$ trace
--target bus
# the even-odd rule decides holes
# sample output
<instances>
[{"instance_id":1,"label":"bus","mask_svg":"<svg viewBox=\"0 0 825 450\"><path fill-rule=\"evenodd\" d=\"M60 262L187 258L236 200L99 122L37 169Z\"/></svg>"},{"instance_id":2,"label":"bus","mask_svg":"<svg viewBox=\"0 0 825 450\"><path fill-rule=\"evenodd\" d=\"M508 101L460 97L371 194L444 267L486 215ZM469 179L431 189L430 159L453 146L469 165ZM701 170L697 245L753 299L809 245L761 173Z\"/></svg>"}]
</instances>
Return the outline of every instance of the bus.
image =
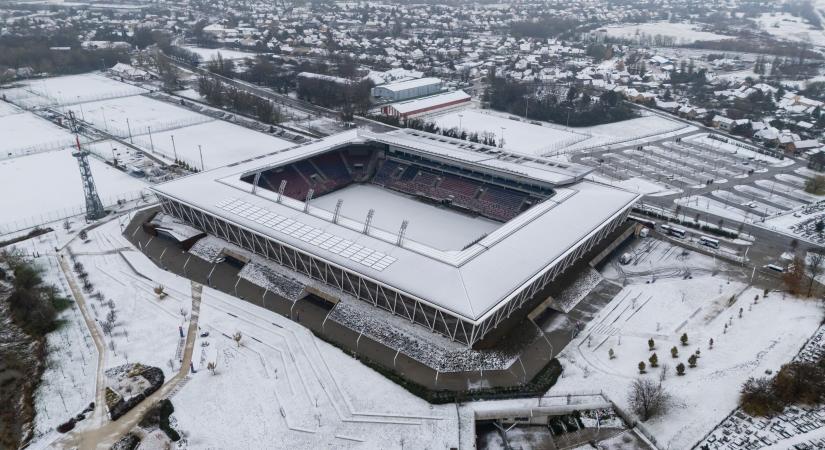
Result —
<instances>
[{"instance_id":1,"label":"bus","mask_svg":"<svg viewBox=\"0 0 825 450\"><path fill-rule=\"evenodd\" d=\"M764 268L775 271L780 273L784 273L785 270L780 266L773 264L768 264L764 266Z\"/></svg>"},{"instance_id":2,"label":"bus","mask_svg":"<svg viewBox=\"0 0 825 450\"><path fill-rule=\"evenodd\" d=\"M663 224L661 227L663 231L667 234L679 238L684 238L686 235L686 230L679 228Z\"/></svg>"},{"instance_id":3,"label":"bus","mask_svg":"<svg viewBox=\"0 0 825 450\"><path fill-rule=\"evenodd\" d=\"M700 244L716 249L718 249L720 244L718 240L705 236L700 236Z\"/></svg>"}]
</instances>

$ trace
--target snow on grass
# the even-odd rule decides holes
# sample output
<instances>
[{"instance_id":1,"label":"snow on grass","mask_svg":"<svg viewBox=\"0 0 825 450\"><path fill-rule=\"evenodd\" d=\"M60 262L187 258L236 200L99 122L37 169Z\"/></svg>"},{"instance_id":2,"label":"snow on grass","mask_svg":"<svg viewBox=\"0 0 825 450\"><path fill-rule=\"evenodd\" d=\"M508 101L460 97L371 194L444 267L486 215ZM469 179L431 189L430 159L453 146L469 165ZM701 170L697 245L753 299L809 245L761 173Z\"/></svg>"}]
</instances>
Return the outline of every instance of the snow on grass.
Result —
<instances>
[{"instance_id":1,"label":"snow on grass","mask_svg":"<svg viewBox=\"0 0 825 450\"><path fill-rule=\"evenodd\" d=\"M547 123L539 125L524 121L511 119L505 114L487 110L464 109L452 111L443 115L426 119L435 122L441 129L460 128L469 133L475 132L480 134L488 132L495 136L497 142L501 139L503 126L504 147L511 151L534 155L540 155L549 153L587 138L587 136L574 130L566 130L559 126Z\"/></svg>"},{"instance_id":2,"label":"snow on grass","mask_svg":"<svg viewBox=\"0 0 825 450\"><path fill-rule=\"evenodd\" d=\"M153 126L152 139L150 143L148 135L135 139L136 143L147 149L154 147L155 152L162 154L168 159L174 160L176 153L178 159L186 162L195 167L201 168L200 152L198 148L200 144L203 154L203 162L206 169L224 166L231 163L270 153L293 146L294 143L223 121L211 121L209 122L160 132L156 132ZM171 141L174 135L174 147Z\"/></svg>"},{"instance_id":3,"label":"snow on grass","mask_svg":"<svg viewBox=\"0 0 825 450\"><path fill-rule=\"evenodd\" d=\"M51 105L65 105L136 95L147 92L145 89L117 81L106 77L99 73L85 74L45 78L23 82L24 90L30 92Z\"/></svg>"},{"instance_id":4,"label":"snow on grass","mask_svg":"<svg viewBox=\"0 0 825 450\"><path fill-rule=\"evenodd\" d=\"M124 98L119 98L69 106L63 109L73 111L76 117L95 126L100 129L122 137L155 134L166 130L213 121L214 119L165 102L142 96L132 96Z\"/></svg>"},{"instance_id":5,"label":"snow on grass","mask_svg":"<svg viewBox=\"0 0 825 450\"><path fill-rule=\"evenodd\" d=\"M18 114L22 112L22 110L10 103L0 100L0 117L2 117L14 114Z\"/></svg>"},{"instance_id":6,"label":"snow on grass","mask_svg":"<svg viewBox=\"0 0 825 450\"><path fill-rule=\"evenodd\" d=\"M480 217L472 217L449 209L436 207L410 198L402 194L372 185L355 184L313 200L312 206L333 212L338 199L344 200L341 210L343 216L354 220L363 221L371 208L376 211L371 225L394 234L399 228L403 220L408 219L409 223L405 237L442 250L459 250L472 241L500 227L500 223Z\"/></svg>"},{"instance_id":7,"label":"snow on grass","mask_svg":"<svg viewBox=\"0 0 825 450\"><path fill-rule=\"evenodd\" d=\"M100 299L90 293L86 293L87 303L97 323L105 322L112 304L116 313L116 324L111 334L103 334L107 347L106 369L134 362L161 368L168 380L178 368L178 347L181 341L179 326L187 327L180 310L187 312L191 309L191 290L188 281L158 270L146 256L136 251L125 251L121 254L116 250L128 246L128 242L121 236L118 221L110 221L89 233L89 242L74 241L71 248L88 273L95 291L101 294ZM162 300L153 291L157 285L163 285L167 294ZM152 279L144 278L148 272Z\"/></svg>"},{"instance_id":8,"label":"snow on grass","mask_svg":"<svg viewBox=\"0 0 825 450\"><path fill-rule=\"evenodd\" d=\"M54 219L80 213L85 206L84 194L77 162L69 150L62 150L36 154L23 157L0 160L0 178L6 186L17 186L12 196L10 192L0 198L0 210L4 212L0 218L0 228L15 222L31 221L35 223L41 223L50 217ZM105 206L113 204L119 199L128 198L135 198L144 187L145 183L101 162L94 158L88 158L99 195Z\"/></svg>"},{"instance_id":9,"label":"snow on grass","mask_svg":"<svg viewBox=\"0 0 825 450\"><path fill-rule=\"evenodd\" d=\"M586 134L591 136L590 138L576 143L559 150L559 153L571 153L599 146L610 145L621 143L627 145L635 143L643 143L653 138L657 139L674 136L696 130L694 126L657 115L649 115L623 121L588 127L574 128L575 132Z\"/></svg>"},{"instance_id":10,"label":"snow on grass","mask_svg":"<svg viewBox=\"0 0 825 450\"><path fill-rule=\"evenodd\" d=\"M252 448L263 442L278 442L278 448L393 448L403 439L407 448L433 448L458 447L454 405L431 406L339 350L317 339L304 327L267 310L205 287L199 320L201 330L209 332L209 336L198 340L195 347L194 364L198 371L173 398L178 428L187 433L190 447ZM212 375L204 368L208 362L217 362L216 374ZM230 337L237 332L243 336L239 347ZM256 415L256 421L248 420L250 412ZM156 269L149 275L153 277L160 271Z\"/></svg>"},{"instance_id":11,"label":"snow on grass","mask_svg":"<svg viewBox=\"0 0 825 450\"><path fill-rule=\"evenodd\" d=\"M25 155L42 151L53 150L68 146L75 142L74 136L65 129L59 127L29 112L22 112L18 114L0 115L0 155L0 159L15 156Z\"/></svg>"},{"instance_id":12,"label":"snow on grass","mask_svg":"<svg viewBox=\"0 0 825 450\"><path fill-rule=\"evenodd\" d=\"M215 49L196 47L192 47L186 46L185 49L198 55L202 58L202 62L207 63L214 57L216 59L219 53L223 59L238 60L249 58L255 58L256 53L252 53L229 49Z\"/></svg>"},{"instance_id":13,"label":"snow on grass","mask_svg":"<svg viewBox=\"0 0 825 450\"><path fill-rule=\"evenodd\" d=\"M804 42L809 42L816 46L825 46L825 35L821 30L817 30L800 17L796 17L788 13L764 13L754 19L758 25L760 29L777 38L793 41Z\"/></svg>"},{"instance_id":14,"label":"snow on grass","mask_svg":"<svg viewBox=\"0 0 825 450\"><path fill-rule=\"evenodd\" d=\"M700 40L707 41L714 41L726 39L730 39L731 37L710 32L702 31L700 26L693 24L686 23L656 22L649 22L651 23L629 24L603 27L609 36L626 39L637 40L642 39L642 41L658 36L670 37L675 39L676 43L687 44Z\"/></svg>"},{"instance_id":15,"label":"snow on grass","mask_svg":"<svg viewBox=\"0 0 825 450\"><path fill-rule=\"evenodd\" d=\"M637 365L639 361L649 362L648 338L654 338L660 366L665 363L670 367L663 385L673 397L670 410L664 415L645 424L664 448L689 448L736 407L741 383L751 376L758 376L768 369L775 370L790 359L817 328L822 316L821 307L815 302L774 293L763 299L761 290L712 276L702 276L691 279L660 280L652 284L630 284L619 293L563 352L561 358L565 368L563 376L551 390L575 389L583 385L600 386L608 396L622 408L628 410L627 394L630 383L639 376L658 380L663 369L648 367L647 374L639 375ZM687 366L687 357L698 349L702 352L696 368L687 368L685 377L675 375L675 367L680 361ZM678 339L682 333L688 333L689 345L683 346ZM678 358L671 358L670 349L675 346L679 353ZM614 349L617 358L610 360L608 355L609 348ZM759 303L753 305L753 297L760 295ZM712 337L715 343L711 350L707 345ZM737 317L740 307L743 311L742 318ZM735 303L729 304L731 296L735 296Z\"/></svg>"}]
</instances>

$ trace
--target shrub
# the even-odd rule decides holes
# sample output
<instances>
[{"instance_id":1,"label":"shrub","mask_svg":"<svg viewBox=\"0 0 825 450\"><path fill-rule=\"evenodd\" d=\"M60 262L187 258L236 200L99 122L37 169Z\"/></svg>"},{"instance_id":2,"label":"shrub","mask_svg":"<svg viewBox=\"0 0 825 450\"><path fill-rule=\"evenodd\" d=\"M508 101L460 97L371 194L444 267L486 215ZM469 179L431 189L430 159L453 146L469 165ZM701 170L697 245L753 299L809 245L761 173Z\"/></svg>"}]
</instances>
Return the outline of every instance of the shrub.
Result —
<instances>
[{"instance_id":1,"label":"shrub","mask_svg":"<svg viewBox=\"0 0 825 450\"><path fill-rule=\"evenodd\" d=\"M765 416L779 412L783 409L781 402L777 399L773 392L772 380L763 377L761 378L750 378L744 383L740 393L740 405L747 414L754 416Z\"/></svg>"}]
</instances>

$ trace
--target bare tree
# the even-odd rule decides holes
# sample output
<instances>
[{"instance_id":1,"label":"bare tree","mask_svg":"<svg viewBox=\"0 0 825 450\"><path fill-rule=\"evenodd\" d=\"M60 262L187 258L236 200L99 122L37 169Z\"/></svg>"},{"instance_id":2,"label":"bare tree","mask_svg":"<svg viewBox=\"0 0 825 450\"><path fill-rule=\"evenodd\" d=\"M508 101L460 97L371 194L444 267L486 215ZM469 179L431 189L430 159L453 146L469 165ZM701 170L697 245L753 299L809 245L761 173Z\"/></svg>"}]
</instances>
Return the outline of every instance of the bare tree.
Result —
<instances>
[{"instance_id":1,"label":"bare tree","mask_svg":"<svg viewBox=\"0 0 825 450\"><path fill-rule=\"evenodd\" d=\"M238 348L239 347L240 347L242 336L241 332L239 331L237 331L233 336L233 339L236 343Z\"/></svg>"},{"instance_id":2,"label":"bare tree","mask_svg":"<svg viewBox=\"0 0 825 450\"><path fill-rule=\"evenodd\" d=\"M825 269L825 253L815 252L808 252L808 262L806 265L806 269L810 278L807 296L811 296L815 280Z\"/></svg>"},{"instance_id":3,"label":"bare tree","mask_svg":"<svg viewBox=\"0 0 825 450\"><path fill-rule=\"evenodd\" d=\"M669 399L669 395L663 388L661 383L645 378L637 378L630 387L630 391L628 395L628 401L633 412L638 415L643 422L660 414L665 410Z\"/></svg>"},{"instance_id":4,"label":"bare tree","mask_svg":"<svg viewBox=\"0 0 825 450\"><path fill-rule=\"evenodd\" d=\"M216 363L211 361L207 363L207 368L213 376L216 372Z\"/></svg>"}]
</instances>

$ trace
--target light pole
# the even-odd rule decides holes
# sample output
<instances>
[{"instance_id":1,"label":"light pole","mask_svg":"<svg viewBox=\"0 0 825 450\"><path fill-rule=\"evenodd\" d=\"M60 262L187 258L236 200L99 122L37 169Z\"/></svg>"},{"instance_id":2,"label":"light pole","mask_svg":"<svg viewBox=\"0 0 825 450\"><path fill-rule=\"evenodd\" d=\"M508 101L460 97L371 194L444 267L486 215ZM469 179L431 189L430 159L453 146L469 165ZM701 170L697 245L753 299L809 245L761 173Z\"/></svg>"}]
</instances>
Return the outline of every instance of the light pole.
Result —
<instances>
[{"instance_id":1,"label":"light pole","mask_svg":"<svg viewBox=\"0 0 825 450\"><path fill-rule=\"evenodd\" d=\"M200 154L201 166L202 167L201 170L202 172L204 169L204 164L203 160L202 149L201 145L198 145L199 153Z\"/></svg>"}]
</instances>

